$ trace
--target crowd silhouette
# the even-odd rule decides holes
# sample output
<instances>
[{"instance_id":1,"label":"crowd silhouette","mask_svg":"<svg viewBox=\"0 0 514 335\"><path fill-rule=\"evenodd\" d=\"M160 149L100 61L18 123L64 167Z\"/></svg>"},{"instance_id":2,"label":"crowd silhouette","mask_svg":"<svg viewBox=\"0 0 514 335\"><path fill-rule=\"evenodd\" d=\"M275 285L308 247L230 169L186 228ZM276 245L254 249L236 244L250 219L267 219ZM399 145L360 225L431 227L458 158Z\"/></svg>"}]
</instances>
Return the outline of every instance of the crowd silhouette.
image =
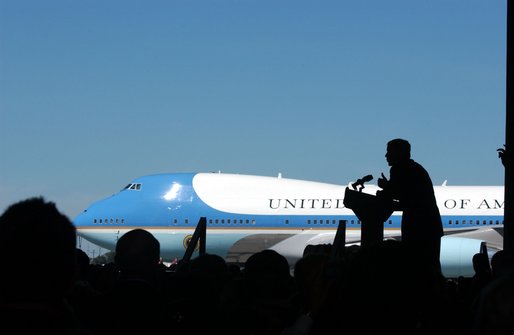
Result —
<instances>
[{"instance_id":1,"label":"crowd silhouette","mask_svg":"<svg viewBox=\"0 0 514 335\"><path fill-rule=\"evenodd\" d=\"M161 260L159 241L150 233L142 229L130 230L119 238L116 246L114 262L94 266L86 254L76 247L76 231L70 220L59 212L55 204L39 196L11 204L0 217L0 255L2 270L0 277L1 334L49 333L54 334L202 334L208 333L261 335L312 335L332 333L384 334L514 334L514 257L502 251L496 252L489 263L487 255L480 253L473 257L475 276L471 278L445 278L429 257L421 257L417 247L403 241L386 240L368 247L346 246L335 258L330 245L308 246L292 270L285 257L273 250L263 250L250 256L242 267L227 263L223 257L210 254L202 254L174 267L164 265Z\"/></svg>"}]
</instances>

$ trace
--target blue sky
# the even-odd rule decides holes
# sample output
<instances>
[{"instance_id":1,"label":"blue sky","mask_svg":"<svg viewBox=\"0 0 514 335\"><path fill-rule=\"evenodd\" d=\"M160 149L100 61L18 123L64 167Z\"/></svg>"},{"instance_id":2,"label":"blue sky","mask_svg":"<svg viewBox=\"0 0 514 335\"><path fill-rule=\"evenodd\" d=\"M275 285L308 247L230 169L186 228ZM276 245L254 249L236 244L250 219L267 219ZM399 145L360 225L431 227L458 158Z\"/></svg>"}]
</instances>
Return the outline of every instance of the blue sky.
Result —
<instances>
[{"instance_id":1,"label":"blue sky","mask_svg":"<svg viewBox=\"0 0 514 335\"><path fill-rule=\"evenodd\" d=\"M216 171L274 176L280 172L285 177L344 184L371 173L376 177L389 170L384 157L386 141L400 136L411 141L413 158L426 167L436 184L503 185L503 171L496 152L505 140L506 0L466 0L270 1L266 0L70 1L0 1L0 209L27 197L41 195L57 204L71 219L95 200L109 196L140 175L167 172Z\"/></svg>"}]
</instances>

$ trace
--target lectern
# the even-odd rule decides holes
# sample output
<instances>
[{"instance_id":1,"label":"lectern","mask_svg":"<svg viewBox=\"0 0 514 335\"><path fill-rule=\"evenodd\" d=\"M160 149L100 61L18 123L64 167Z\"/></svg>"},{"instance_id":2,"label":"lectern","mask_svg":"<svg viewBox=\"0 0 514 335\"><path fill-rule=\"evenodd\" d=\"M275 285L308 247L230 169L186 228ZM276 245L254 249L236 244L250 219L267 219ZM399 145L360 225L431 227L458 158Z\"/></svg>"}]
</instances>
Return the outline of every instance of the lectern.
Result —
<instances>
[{"instance_id":1,"label":"lectern","mask_svg":"<svg viewBox=\"0 0 514 335\"><path fill-rule=\"evenodd\" d=\"M388 219L395 209L395 202L391 200L386 199L351 189L347 187L346 189L343 203L345 207L352 209L353 211L361 222L361 246L369 246L377 243L383 240L384 232L384 228L383 223Z\"/></svg>"}]
</instances>

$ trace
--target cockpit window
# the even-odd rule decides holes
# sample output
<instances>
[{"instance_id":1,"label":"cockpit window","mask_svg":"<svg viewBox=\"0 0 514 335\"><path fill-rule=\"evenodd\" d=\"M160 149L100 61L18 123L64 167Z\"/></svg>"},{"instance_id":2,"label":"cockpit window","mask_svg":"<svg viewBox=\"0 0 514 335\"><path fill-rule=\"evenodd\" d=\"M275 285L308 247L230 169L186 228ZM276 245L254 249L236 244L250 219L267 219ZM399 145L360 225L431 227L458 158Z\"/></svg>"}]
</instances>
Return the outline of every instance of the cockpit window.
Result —
<instances>
[{"instance_id":1,"label":"cockpit window","mask_svg":"<svg viewBox=\"0 0 514 335\"><path fill-rule=\"evenodd\" d=\"M141 190L142 184L140 183L130 183L132 184L128 184L123 190L128 190L126 189L133 190Z\"/></svg>"}]
</instances>

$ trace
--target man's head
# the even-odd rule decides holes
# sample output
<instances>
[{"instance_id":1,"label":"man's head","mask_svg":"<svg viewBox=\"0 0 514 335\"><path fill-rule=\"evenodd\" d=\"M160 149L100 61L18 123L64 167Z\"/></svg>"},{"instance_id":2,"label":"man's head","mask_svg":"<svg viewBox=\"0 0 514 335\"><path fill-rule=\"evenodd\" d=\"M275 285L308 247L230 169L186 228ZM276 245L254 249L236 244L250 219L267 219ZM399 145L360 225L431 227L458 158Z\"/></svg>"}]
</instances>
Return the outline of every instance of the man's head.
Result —
<instances>
[{"instance_id":1,"label":"man's head","mask_svg":"<svg viewBox=\"0 0 514 335\"><path fill-rule=\"evenodd\" d=\"M403 162L408 161L411 157L410 152L411 148L409 142L403 139L393 139L387 143L387 151L385 156L389 166L393 166Z\"/></svg>"},{"instance_id":2,"label":"man's head","mask_svg":"<svg viewBox=\"0 0 514 335\"><path fill-rule=\"evenodd\" d=\"M76 245L76 231L70 220L58 210L53 202L48 202L40 196L24 200L9 206L0 217L0 263L4 269L0 281L1 292L0 297L12 301L44 300L62 297L70 287L75 273L76 259L75 255Z\"/></svg>"},{"instance_id":3,"label":"man's head","mask_svg":"<svg viewBox=\"0 0 514 335\"><path fill-rule=\"evenodd\" d=\"M134 229L121 236L116 245L115 262L122 273L133 275L143 274L154 271L157 266L158 266L160 258L160 242L149 232L142 229Z\"/></svg>"}]
</instances>

